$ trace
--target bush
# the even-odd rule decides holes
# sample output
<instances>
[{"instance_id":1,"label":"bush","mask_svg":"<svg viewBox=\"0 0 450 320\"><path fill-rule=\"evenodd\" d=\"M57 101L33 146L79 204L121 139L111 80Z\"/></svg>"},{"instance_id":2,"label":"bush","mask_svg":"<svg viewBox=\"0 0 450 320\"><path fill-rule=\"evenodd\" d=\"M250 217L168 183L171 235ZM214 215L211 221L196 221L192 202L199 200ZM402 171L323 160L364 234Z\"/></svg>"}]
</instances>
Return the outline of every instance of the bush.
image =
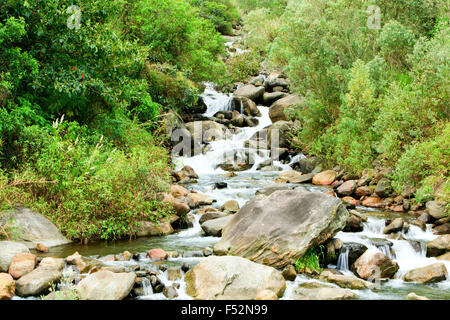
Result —
<instances>
[{"instance_id":1,"label":"bush","mask_svg":"<svg viewBox=\"0 0 450 320\"><path fill-rule=\"evenodd\" d=\"M236 55L230 58L227 62L227 76L223 82L229 83L230 82L235 82L250 78L250 77L258 75L260 68L261 58L259 54L253 51L247 51L240 54Z\"/></svg>"},{"instance_id":2,"label":"bush","mask_svg":"<svg viewBox=\"0 0 450 320\"><path fill-rule=\"evenodd\" d=\"M204 0L189 0L189 3L195 7L199 7L199 16L206 19L211 21L215 25L216 30L225 35L233 35L233 24L237 23L239 19L239 15L235 6L231 2L230 0L216 0L212 1Z\"/></svg>"}]
</instances>

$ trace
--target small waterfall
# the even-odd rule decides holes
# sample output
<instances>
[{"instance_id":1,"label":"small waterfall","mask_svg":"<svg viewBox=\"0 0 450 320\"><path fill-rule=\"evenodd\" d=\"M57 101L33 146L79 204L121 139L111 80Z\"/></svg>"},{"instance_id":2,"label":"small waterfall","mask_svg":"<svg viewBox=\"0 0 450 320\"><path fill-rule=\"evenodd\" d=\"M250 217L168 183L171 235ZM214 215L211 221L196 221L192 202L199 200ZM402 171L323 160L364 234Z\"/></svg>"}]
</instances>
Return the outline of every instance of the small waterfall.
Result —
<instances>
[{"instance_id":1,"label":"small waterfall","mask_svg":"<svg viewBox=\"0 0 450 320\"><path fill-rule=\"evenodd\" d=\"M338 270L347 271L349 270L348 260L349 252L349 248L347 247L343 247L340 254L338 258L337 267Z\"/></svg>"},{"instance_id":2,"label":"small waterfall","mask_svg":"<svg viewBox=\"0 0 450 320\"><path fill-rule=\"evenodd\" d=\"M203 116L210 117L214 116L217 112L231 110L231 106L233 99L233 94L226 94L217 92L214 88L214 85L211 83L205 83L205 90L202 95L199 95L204 102L207 107L207 111L206 111Z\"/></svg>"},{"instance_id":3,"label":"small waterfall","mask_svg":"<svg viewBox=\"0 0 450 320\"><path fill-rule=\"evenodd\" d=\"M149 296L154 294L152 286L150 280L147 278L142 278L142 284L144 295L145 296Z\"/></svg>"},{"instance_id":4,"label":"small waterfall","mask_svg":"<svg viewBox=\"0 0 450 320\"><path fill-rule=\"evenodd\" d=\"M379 251L380 251L386 256L391 259L393 259L392 252L391 254L391 249L389 245L381 245L383 246L378 246Z\"/></svg>"},{"instance_id":5,"label":"small waterfall","mask_svg":"<svg viewBox=\"0 0 450 320\"><path fill-rule=\"evenodd\" d=\"M241 98L240 103L240 113L243 114L244 114L243 100Z\"/></svg>"}]
</instances>

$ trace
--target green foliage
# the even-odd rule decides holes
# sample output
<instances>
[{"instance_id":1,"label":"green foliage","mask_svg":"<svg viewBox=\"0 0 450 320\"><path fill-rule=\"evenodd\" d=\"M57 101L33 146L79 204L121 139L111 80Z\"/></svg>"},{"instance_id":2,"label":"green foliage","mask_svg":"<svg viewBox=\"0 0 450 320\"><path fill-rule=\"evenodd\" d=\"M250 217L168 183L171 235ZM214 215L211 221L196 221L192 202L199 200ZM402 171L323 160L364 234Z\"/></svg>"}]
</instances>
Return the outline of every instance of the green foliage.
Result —
<instances>
[{"instance_id":1,"label":"green foliage","mask_svg":"<svg viewBox=\"0 0 450 320\"><path fill-rule=\"evenodd\" d=\"M295 267L298 272L303 272L307 269L311 270L312 271L317 271L320 273L322 270L321 265L321 261L323 261L324 257L324 247L321 245L317 247L312 247L308 249L304 256L298 259L295 263Z\"/></svg>"},{"instance_id":2,"label":"green foliage","mask_svg":"<svg viewBox=\"0 0 450 320\"><path fill-rule=\"evenodd\" d=\"M228 83L232 82L241 81L244 79L247 79L258 74L260 70L261 56L260 58L259 54L253 51L246 51L241 54L231 57L227 62L227 76L224 80Z\"/></svg>"},{"instance_id":3,"label":"green foliage","mask_svg":"<svg viewBox=\"0 0 450 320\"><path fill-rule=\"evenodd\" d=\"M401 66L405 64L405 59L412 49L415 43L414 34L409 30L396 21L392 20L387 23L383 28L378 36L377 43L380 47L380 52L383 56L391 65L396 66Z\"/></svg>"},{"instance_id":4,"label":"green foliage","mask_svg":"<svg viewBox=\"0 0 450 320\"><path fill-rule=\"evenodd\" d=\"M189 3L193 6L199 8L199 16L206 19L210 20L214 25L217 31L225 35L233 35L233 24L237 23L239 19L239 15L236 8L232 3L231 0L217 0L213 1L203 0L189 0Z\"/></svg>"}]
</instances>

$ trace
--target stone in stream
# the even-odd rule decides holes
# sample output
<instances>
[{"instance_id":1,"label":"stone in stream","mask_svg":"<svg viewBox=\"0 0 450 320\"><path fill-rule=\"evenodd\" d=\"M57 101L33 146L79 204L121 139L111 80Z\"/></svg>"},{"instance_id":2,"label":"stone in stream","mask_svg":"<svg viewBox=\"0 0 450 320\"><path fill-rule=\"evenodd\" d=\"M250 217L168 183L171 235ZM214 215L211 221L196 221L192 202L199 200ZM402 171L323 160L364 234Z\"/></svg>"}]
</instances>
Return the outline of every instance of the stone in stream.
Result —
<instances>
[{"instance_id":1,"label":"stone in stream","mask_svg":"<svg viewBox=\"0 0 450 320\"><path fill-rule=\"evenodd\" d=\"M290 146L289 134L293 126L293 122L283 121L279 121L269 126L267 133L267 148L272 150L275 148L289 148Z\"/></svg>"},{"instance_id":2,"label":"stone in stream","mask_svg":"<svg viewBox=\"0 0 450 320\"><path fill-rule=\"evenodd\" d=\"M263 105L268 106L272 105L274 102L280 99L284 98L288 96L288 94L283 92L265 92L263 95Z\"/></svg>"},{"instance_id":3,"label":"stone in stream","mask_svg":"<svg viewBox=\"0 0 450 320\"><path fill-rule=\"evenodd\" d=\"M298 104L302 103L302 99L300 99L298 95L292 94L294 95L289 95L283 98L276 101L270 106L269 111L269 116L273 123L275 123L278 121L286 121L287 119L286 112L291 109L295 108Z\"/></svg>"},{"instance_id":4,"label":"stone in stream","mask_svg":"<svg viewBox=\"0 0 450 320\"><path fill-rule=\"evenodd\" d=\"M284 279L280 272L271 267L265 266L240 257L227 256L221 257L212 256L203 260L185 275L186 289L187 294L199 300L249 300L254 299L261 290L270 290L275 293L278 297L282 296L286 288L286 284Z\"/></svg>"},{"instance_id":5,"label":"stone in stream","mask_svg":"<svg viewBox=\"0 0 450 320\"><path fill-rule=\"evenodd\" d=\"M136 274L132 273L115 273L107 271L100 271L90 275L79 282L77 286L77 290L82 300L122 300L128 296L133 288L136 278Z\"/></svg>"},{"instance_id":6,"label":"stone in stream","mask_svg":"<svg viewBox=\"0 0 450 320\"><path fill-rule=\"evenodd\" d=\"M292 170L291 171L287 171L282 173L276 178L275 182L278 183L299 183L303 182L302 178L302 174L303 173Z\"/></svg>"},{"instance_id":7,"label":"stone in stream","mask_svg":"<svg viewBox=\"0 0 450 320\"><path fill-rule=\"evenodd\" d=\"M433 283L441 281L446 280L448 275L446 267L443 263L437 263L421 268L414 269L407 272L403 278L404 281L410 282L423 283L421 284L428 283Z\"/></svg>"},{"instance_id":8,"label":"stone in stream","mask_svg":"<svg viewBox=\"0 0 450 320\"><path fill-rule=\"evenodd\" d=\"M210 220L214 220L216 219L225 217L229 215L229 214L224 212L218 211L211 211L202 215L199 221L200 225Z\"/></svg>"},{"instance_id":9,"label":"stone in stream","mask_svg":"<svg viewBox=\"0 0 450 320\"><path fill-rule=\"evenodd\" d=\"M190 193L188 197L189 200L193 202L192 208L193 207L197 207L201 205L210 205L215 201L209 196L204 194L198 193Z\"/></svg>"},{"instance_id":10,"label":"stone in stream","mask_svg":"<svg viewBox=\"0 0 450 320\"><path fill-rule=\"evenodd\" d=\"M235 200L228 200L221 206L221 210L230 213L235 213L239 211L239 203Z\"/></svg>"},{"instance_id":11,"label":"stone in stream","mask_svg":"<svg viewBox=\"0 0 450 320\"><path fill-rule=\"evenodd\" d=\"M241 96L249 99L253 101L258 101L263 95L265 91L265 89L263 86L257 87L253 85L249 84L250 85L245 85L235 91L234 95L237 96Z\"/></svg>"},{"instance_id":12,"label":"stone in stream","mask_svg":"<svg viewBox=\"0 0 450 320\"><path fill-rule=\"evenodd\" d=\"M14 257L17 253L29 253L29 249L23 244L18 242L8 241L0 241L0 272L7 272Z\"/></svg>"},{"instance_id":13,"label":"stone in stream","mask_svg":"<svg viewBox=\"0 0 450 320\"><path fill-rule=\"evenodd\" d=\"M233 99L232 109L233 111L237 111L246 115L249 116L261 117L262 115L257 106L255 102L248 98L243 96L234 96Z\"/></svg>"},{"instance_id":14,"label":"stone in stream","mask_svg":"<svg viewBox=\"0 0 450 320\"><path fill-rule=\"evenodd\" d=\"M383 234L388 234L397 232L401 231L404 225L404 222L402 218L396 218L387 226L383 229Z\"/></svg>"},{"instance_id":15,"label":"stone in stream","mask_svg":"<svg viewBox=\"0 0 450 320\"><path fill-rule=\"evenodd\" d=\"M65 238L53 223L42 215L27 208L16 208L14 210L2 213L7 217L13 220L15 227L19 230L18 234L19 234L17 241L22 242L30 249L34 249L39 242L49 248L52 247L70 243L71 241Z\"/></svg>"},{"instance_id":16,"label":"stone in stream","mask_svg":"<svg viewBox=\"0 0 450 320\"><path fill-rule=\"evenodd\" d=\"M348 219L345 227L343 231L346 232L359 232L363 231L363 222L361 218L351 213L355 210L351 210L350 215Z\"/></svg>"},{"instance_id":17,"label":"stone in stream","mask_svg":"<svg viewBox=\"0 0 450 320\"><path fill-rule=\"evenodd\" d=\"M426 252L427 257L435 257L443 254L449 251L450 251L450 235L442 235L427 244L427 254Z\"/></svg>"},{"instance_id":18,"label":"stone in stream","mask_svg":"<svg viewBox=\"0 0 450 320\"><path fill-rule=\"evenodd\" d=\"M446 261L450 261L450 252L448 252L444 254L437 257L436 258L436 259Z\"/></svg>"},{"instance_id":19,"label":"stone in stream","mask_svg":"<svg viewBox=\"0 0 450 320\"><path fill-rule=\"evenodd\" d=\"M17 279L30 272L33 271L36 265L37 261L37 259L35 255L30 253L17 253L13 258L10 266L8 272L14 279Z\"/></svg>"},{"instance_id":20,"label":"stone in stream","mask_svg":"<svg viewBox=\"0 0 450 320\"><path fill-rule=\"evenodd\" d=\"M38 252L47 253L49 250L45 245L41 243L37 243L35 248Z\"/></svg>"},{"instance_id":21,"label":"stone in stream","mask_svg":"<svg viewBox=\"0 0 450 320\"><path fill-rule=\"evenodd\" d=\"M430 201L426 203L426 209L427 213L435 219L440 219L445 217L445 212L444 205L441 203L437 201Z\"/></svg>"},{"instance_id":22,"label":"stone in stream","mask_svg":"<svg viewBox=\"0 0 450 320\"><path fill-rule=\"evenodd\" d=\"M173 286L164 286L163 293L168 299L172 299L178 297L178 293L175 287Z\"/></svg>"},{"instance_id":23,"label":"stone in stream","mask_svg":"<svg viewBox=\"0 0 450 320\"><path fill-rule=\"evenodd\" d=\"M229 132L227 128L223 125L213 121L206 120L204 121L196 121L187 123L186 126L187 130L189 131L193 138L194 143L198 143L202 144L208 142L220 140L223 140Z\"/></svg>"},{"instance_id":24,"label":"stone in stream","mask_svg":"<svg viewBox=\"0 0 450 320\"><path fill-rule=\"evenodd\" d=\"M282 272L282 274L285 280L289 281L293 281L296 279L297 275L297 273L294 266L292 265L288 265Z\"/></svg>"},{"instance_id":25,"label":"stone in stream","mask_svg":"<svg viewBox=\"0 0 450 320\"><path fill-rule=\"evenodd\" d=\"M224 182L219 182L215 183L215 188L218 189L224 189L228 187L228 184Z\"/></svg>"},{"instance_id":26,"label":"stone in stream","mask_svg":"<svg viewBox=\"0 0 450 320\"><path fill-rule=\"evenodd\" d=\"M36 296L42 294L47 293L53 284L57 284L61 280L62 276L62 270L64 266L64 259L49 258L47 257L42 260L37 268L23 276L16 282L16 291L17 295L24 297L29 296Z\"/></svg>"},{"instance_id":27,"label":"stone in stream","mask_svg":"<svg viewBox=\"0 0 450 320\"><path fill-rule=\"evenodd\" d=\"M0 300L8 300L10 299L14 296L15 292L15 284L14 280L11 276L10 274L4 273L0 273Z\"/></svg>"},{"instance_id":28,"label":"stone in stream","mask_svg":"<svg viewBox=\"0 0 450 320\"><path fill-rule=\"evenodd\" d=\"M355 191L357 186L357 181L355 180L349 180L347 181L346 181L336 189L337 194L341 196L348 196L352 195Z\"/></svg>"},{"instance_id":29,"label":"stone in stream","mask_svg":"<svg viewBox=\"0 0 450 320\"><path fill-rule=\"evenodd\" d=\"M168 280L171 281L175 281L182 278L181 268L169 268L167 271L168 276Z\"/></svg>"},{"instance_id":30,"label":"stone in stream","mask_svg":"<svg viewBox=\"0 0 450 320\"><path fill-rule=\"evenodd\" d=\"M164 250L159 248L154 248L156 249L152 249L147 252L147 258L158 261L161 260L165 260L168 258L168 254Z\"/></svg>"},{"instance_id":31,"label":"stone in stream","mask_svg":"<svg viewBox=\"0 0 450 320\"><path fill-rule=\"evenodd\" d=\"M266 300L264 301L273 300L278 300L278 297L273 291L269 290L260 290L256 295L254 298L254 300Z\"/></svg>"},{"instance_id":32,"label":"stone in stream","mask_svg":"<svg viewBox=\"0 0 450 320\"><path fill-rule=\"evenodd\" d=\"M380 278L392 278L398 270L400 268L396 262L389 258L377 249L367 249L365 253L358 258L352 266L352 270L360 277L366 280L373 277Z\"/></svg>"},{"instance_id":33,"label":"stone in stream","mask_svg":"<svg viewBox=\"0 0 450 320\"><path fill-rule=\"evenodd\" d=\"M338 199L318 192L310 192L301 189L295 190L276 191L266 198L257 196L246 203L232 218L223 231L222 239L214 246L214 250L217 255L238 255L256 262L272 266L280 269L295 262L304 255L309 248L323 243L343 229L349 214Z\"/></svg>"},{"instance_id":34,"label":"stone in stream","mask_svg":"<svg viewBox=\"0 0 450 320\"><path fill-rule=\"evenodd\" d=\"M450 234L450 223L444 223L446 224L439 225L434 227L433 230L433 234L440 235Z\"/></svg>"},{"instance_id":35,"label":"stone in stream","mask_svg":"<svg viewBox=\"0 0 450 320\"><path fill-rule=\"evenodd\" d=\"M333 170L327 170L317 174L313 177L312 183L315 185L331 185L335 180L337 176L337 172Z\"/></svg>"},{"instance_id":36,"label":"stone in stream","mask_svg":"<svg viewBox=\"0 0 450 320\"><path fill-rule=\"evenodd\" d=\"M420 296L413 292L412 292L407 295L406 300L430 300L430 299L424 296Z\"/></svg>"},{"instance_id":37,"label":"stone in stream","mask_svg":"<svg viewBox=\"0 0 450 320\"><path fill-rule=\"evenodd\" d=\"M283 185L270 185L272 186L267 186L260 189L256 191L255 195L258 195L269 196L273 193L277 191L284 190L292 190L293 188L289 186Z\"/></svg>"},{"instance_id":38,"label":"stone in stream","mask_svg":"<svg viewBox=\"0 0 450 320\"><path fill-rule=\"evenodd\" d=\"M202 230L209 236L220 237L222 234L223 229L225 228L233 217L232 215L229 215L224 217L206 221L202 224L201 225Z\"/></svg>"},{"instance_id":39,"label":"stone in stream","mask_svg":"<svg viewBox=\"0 0 450 320\"><path fill-rule=\"evenodd\" d=\"M292 296L292 300L349 300L356 299L357 295L348 289L338 288L327 285L321 283L313 282L307 282L300 285L293 291Z\"/></svg>"},{"instance_id":40,"label":"stone in stream","mask_svg":"<svg viewBox=\"0 0 450 320\"><path fill-rule=\"evenodd\" d=\"M141 221L140 220L138 229L135 236L139 237L158 236L166 235L174 233L174 230L170 222L161 222L157 223L148 221Z\"/></svg>"},{"instance_id":41,"label":"stone in stream","mask_svg":"<svg viewBox=\"0 0 450 320\"><path fill-rule=\"evenodd\" d=\"M340 287L345 288L358 290L367 289L374 289L375 285L367 281L360 279L355 276L351 275L342 275L334 274L329 271L324 271L320 274L320 278L325 281L336 284Z\"/></svg>"}]
</instances>

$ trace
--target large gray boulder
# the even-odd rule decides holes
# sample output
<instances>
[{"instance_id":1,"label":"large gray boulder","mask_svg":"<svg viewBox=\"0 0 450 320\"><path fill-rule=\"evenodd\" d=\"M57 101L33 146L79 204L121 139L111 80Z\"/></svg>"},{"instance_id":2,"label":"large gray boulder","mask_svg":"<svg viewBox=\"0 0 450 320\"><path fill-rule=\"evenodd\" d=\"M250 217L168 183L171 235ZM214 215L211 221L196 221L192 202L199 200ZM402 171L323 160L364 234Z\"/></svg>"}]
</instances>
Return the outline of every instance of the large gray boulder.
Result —
<instances>
[{"instance_id":1,"label":"large gray boulder","mask_svg":"<svg viewBox=\"0 0 450 320\"><path fill-rule=\"evenodd\" d=\"M133 288L136 278L136 273L114 273L110 271L100 271L90 275L79 282L77 286L77 290L82 300L121 300L127 297Z\"/></svg>"},{"instance_id":2,"label":"large gray boulder","mask_svg":"<svg viewBox=\"0 0 450 320\"><path fill-rule=\"evenodd\" d=\"M27 247L23 244L18 242L6 241L0 241L0 272L8 272L9 267L12 261L14 256L18 253L29 253L29 251Z\"/></svg>"},{"instance_id":3,"label":"large gray boulder","mask_svg":"<svg viewBox=\"0 0 450 320\"><path fill-rule=\"evenodd\" d=\"M27 296L36 296L47 293L53 284L57 284L61 280L62 276L62 270L64 266L64 259L44 258L41 262L37 268L23 276L16 282L16 291L17 295L26 297Z\"/></svg>"},{"instance_id":4,"label":"large gray boulder","mask_svg":"<svg viewBox=\"0 0 450 320\"><path fill-rule=\"evenodd\" d=\"M288 109L296 108L295 107L303 101L296 95L288 95L288 96L278 100L273 103L270 107L269 111L269 115L273 123L277 122L278 121L286 121L287 119L285 111Z\"/></svg>"},{"instance_id":5,"label":"large gray boulder","mask_svg":"<svg viewBox=\"0 0 450 320\"><path fill-rule=\"evenodd\" d=\"M256 196L245 204L238 213L234 215L222 233L224 237L215 245L214 250L217 255L236 255L251 259L253 261L278 268L282 268L294 263L298 259L302 257L310 247L324 243L344 228L349 214L339 199L317 192L309 192L303 189L289 190L276 191L266 198L262 196Z\"/></svg>"},{"instance_id":6,"label":"large gray boulder","mask_svg":"<svg viewBox=\"0 0 450 320\"><path fill-rule=\"evenodd\" d=\"M222 257L210 256L202 261L186 274L185 278L187 294L199 300L250 300L255 298L258 292L262 290L269 290L275 293L279 298L284 293L286 286L285 280L279 271L271 267L265 266L240 257L234 257L230 256Z\"/></svg>"},{"instance_id":7,"label":"large gray boulder","mask_svg":"<svg viewBox=\"0 0 450 320\"><path fill-rule=\"evenodd\" d=\"M210 236L220 237L224 228L225 228L232 218L234 216L231 215L227 216L207 221L200 225L205 233Z\"/></svg>"},{"instance_id":8,"label":"large gray boulder","mask_svg":"<svg viewBox=\"0 0 450 320\"><path fill-rule=\"evenodd\" d=\"M208 142L225 139L227 136L227 134L231 134L225 126L216 122L208 120L203 121L196 121L187 123L186 127L189 132L194 140L194 144L196 143L200 143Z\"/></svg>"},{"instance_id":9,"label":"large gray boulder","mask_svg":"<svg viewBox=\"0 0 450 320\"><path fill-rule=\"evenodd\" d=\"M255 102L254 102L250 99L246 97L240 96L234 96L233 99L233 110L237 111L248 116L252 116L259 117L262 115L257 106Z\"/></svg>"},{"instance_id":10,"label":"large gray boulder","mask_svg":"<svg viewBox=\"0 0 450 320\"><path fill-rule=\"evenodd\" d=\"M18 237L17 241L22 242L29 248L35 248L37 243L41 243L48 248L65 244L72 242L65 238L55 225L49 220L41 214L34 212L27 208L19 208L6 213L13 221L18 230Z\"/></svg>"},{"instance_id":11,"label":"large gray boulder","mask_svg":"<svg viewBox=\"0 0 450 320\"><path fill-rule=\"evenodd\" d=\"M233 93L237 96L240 96L248 98L254 101L256 101L263 96L264 92L265 92L265 88L262 86L257 87L251 84L249 84L243 86L237 90Z\"/></svg>"}]
</instances>

